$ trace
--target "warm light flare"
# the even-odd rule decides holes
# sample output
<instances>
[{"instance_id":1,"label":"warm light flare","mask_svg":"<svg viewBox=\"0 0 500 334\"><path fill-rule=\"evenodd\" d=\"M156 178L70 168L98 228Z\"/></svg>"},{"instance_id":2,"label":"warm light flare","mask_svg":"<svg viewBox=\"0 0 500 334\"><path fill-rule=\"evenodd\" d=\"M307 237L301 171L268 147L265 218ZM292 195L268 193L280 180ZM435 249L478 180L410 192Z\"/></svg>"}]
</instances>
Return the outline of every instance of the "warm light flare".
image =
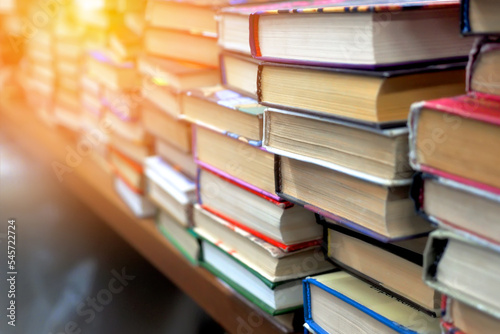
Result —
<instances>
[{"instance_id":1,"label":"warm light flare","mask_svg":"<svg viewBox=\"0 0 500 334\"><path fill-rule=\"evenodd\" d=\"M77 6L83 10L91 11L96 10L100 10L105 8L106 2L105 0L76 0L76 2Z\"/></svg>"}]
</instances>

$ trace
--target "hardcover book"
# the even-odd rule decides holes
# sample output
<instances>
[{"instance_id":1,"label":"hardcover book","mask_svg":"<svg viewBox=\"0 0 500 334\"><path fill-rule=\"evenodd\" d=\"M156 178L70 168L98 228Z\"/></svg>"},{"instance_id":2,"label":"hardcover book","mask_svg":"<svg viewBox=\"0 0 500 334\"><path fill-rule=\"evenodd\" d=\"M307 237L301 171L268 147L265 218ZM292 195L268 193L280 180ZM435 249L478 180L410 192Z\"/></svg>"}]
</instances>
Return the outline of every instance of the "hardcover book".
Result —
<instances>
[{"instance_id":1,"label":"hardcover book","mask_svg":"<svg viewBox=\"0 0 500 334\"><path fill-rule=\"evenodd\" d=\"M328 257L336 264L342 268L392 294L396 295L422 311L434 316L439 313L440 301L440 294L426 285L422 279L423 252L427 241L426 237L392 243L384 243L341 226L331 224L328 230Z\"/></svg>"},{"instance_id":2,"label":"hardcover book","mask_svg":"<svg viewBox=\"0 0 500 334\"><path fill-rule=\"evenodd\" d=\"M272 153L325 167L340 172L375 183L388 186L409 185L413 171L409 165L408 158L408 128L404 126L388 129L378 129L325 116L317 116L272 108L268 108L264 114L265 130L263 142L263 147Z\"/></svg>"},{"instance_id":3,"label":"hardcover book","mask_svg":"<svg viewBox=\"0 0 500 334\"><path fill-rule=\"evenodd\" d=\"M321 116L334 117L350 121L363 123L376 127L393 127L406 122L411 104L416 101L426 100L462 94L465 89L465 62L412 67L401 69L359 70L329 67L305 66L263 62L258 67L257 85L258 89L257 93L259 102L266 106L296 111Z\"/></svg>"},{"instance_id":4,"label":"hardcover book","mask_svg":"<svg viewBox=\"0 0 500 334\"><path fill-rule=\"evenodd\" d=\"M200 206L196 205L194 210L195 232L206 240L227 252L240 261L257 272L271 282L281 282L304 277L308 275L315 274L331 270L335 267L326 261L319 245L309 247L299 250L291 252L285 251L252 234L236 225L217 216L204 209Z\"/></svg>"},{"instance_id":5,"label":"hardcover book","mask_svg":"<svg viewBox=\"0 0 500 334\"><path fill-rule=\"evenodd\" d=\"M430 234L424 257L424 281L431 287L469 306L479 310L495 318L500 319L500 291L499 287L500 267L500 247L485 240L469 235L468 236L444 230L437 230Z\"/></svg>"},{"instance_id":6,"label":"hardcover book","mask_svg":"<svg viewBox=\"0 0 500 334\"><path fill-rule=\"evenodd\" d=\"M120 197L130 209L136 217L141 218L145 218L153 216L156 212L156 208L147 198L136 192L136 190L129 187L119 176L114 176L114 186L116 191Z\"/></svg>"},{"instance_id":7,"label":"hardcover book","mask_svg":"<svg viewBox=\"0 0 500 334\"><path fill-rule=\"evenodd\" d=\"M491 153L493 149L500 141L500 101L478 97L464 95L455 97L422 102L413 104L409 118L410 140L410 163L414 169L446 178L496 194L500 194L500 155Z\"/></svg>"},{"instance_id":8,"label":"hardcover book","mask_svg":"<svg viewBox=\"0 0 500 334\"><path fill-rule=\"evenodd\" d=\"M194 151L196 163L207 170L212 171L252 190L279 201L280 197L275 194L274 161L274 155L259 147L254 146L243 138L240 137L236 138L230 134L217 132L216 130L194 125Z\"/></svg>"},{"instance_id":9,"label":"hardcover book","mask_svg":"<svg viewBox=\"0 0 500 334\"><path fill-rule=\"evenodd\" d=\"M491 316L479 310L450 297L443 295L442 300L442 320L441 324L446 334L456 334L479 333L493 333L498 330L500 323L500 319Z\"/></svg>"},{"instance_id":10,"label":"hardcover book","mask_svg":"<svg viewBox=\"0 0 500 334\"><path fill-rule=\"evenodd\" d=\"M259 105L257 101L251 98L243 96L238 93L224 88L220 86L214 86L190 90L181 96L182 117L190 122L217 130L217 131L226 133L230 136L239 137L257 146L261 144L263 128L263 114L265 107Z\"/></svg>"},{"instance_id":11,"label":"hardcover book","mask_svg":"<svg viewBox=\"0 0 500 334\"><path fill-rule=\"evenodd\" d=\"M170 164L174 169L179 171L186 175L189 179L195 180L197 175L197 166L193 158L192 153L186 153L179 150L177 148L162 140L157 138L155 141L155 150L156 154L162 158L166 162Z\"/></svg>"},{"instance_id":12,"label":"hardcover book","mask_svg":"<svg viewBox=\"0 0 500 334\"><path fill-rule=\"evenodd\" d=\"M303 4L287 10L266 10L254 13L250 17L250 44L253 58L276 62L349 67L375 68L395 66L406 66L413 63L432 62L466 57L473 41L460 38L456 31L457 17L459 13L459 1L420 1L404 0L395 2L391 0L366 1L358 0L330 0ZM366 35L361 35L358 31L366 31Z\"/></svg>"},{"instance_id":13,"label":"hardcover book","mask_svg":"<svg viewBox=\"0 0 500 334\"><path fill-rule=\"evenodd\" d=\"M371 237L386 242L412 238L426 233L431 230L430 224L416 214L409 193L409 186L387 187L313 164L284 157L276 156L276 193L280 197L303 206L307 209L325 217L327 222L333 222L347 226Z\"/></svg>"},{"instance_id":14,"label":"hardcover book","mask_svg":"<svg viewBox=\"0 0 500 334\"><path fill-rule=\"evenodd\" d=\"M202 240L201 245L202 252L200 264L222 280L244 297L265 312L271 315L277 315L292 312L302 307L302 292L300 279L290 281L275 283L271 282L220 248L206 240Z\"/></svg>"},{"instance_id":15,"label":"hardcover book","mask_svg":"<svg viewBox=\"0 0 500 334\"><path fill-rule=\"evenodd\" d=\"M153 103L157 108L174 118L180 118L181 112L182 112L180 94L182 93L170 87L169 82L164 79L155 77L149 77L145 76L143 79L143 84L141 89L142 97Z\"/></svg>"},{"instance_id":16,"label":"hardcover book","mask_svg":"<svg viewBox=\"0 0 500 334\"><path fill-rule=\"evenodd\" d=\"M142 162L135 161L118 150L110 145L109 150L109 161L111 166L114 173L119 176L123 183L125 183L131 190L140 195L144 195L144 171L143 167Z\"/></svg>"},{"instance_id":17,"label":"hardcover book","mask_svg":"<svg viewBox=\"0 0 500 334\"><path fill-rule=\"evenodd\" d=\"M478 38L470 54L468 67L467 68L467 91L482 95L487 98L500 99L500 41L497 36L496 38Z\"/></svg>"},{"instance_id":18,"label":"hardcover book","mask_svg":"<svg viewBox=\"0 0 500 334\"><path fill-rule=\"evenodd\" d=\"M179 223L187 227L193 225L192 218L193 205L196 201L196 187L195 183L181 173L175 170L158 156L147 158L145 164L145 173L147 180L147 193L150 199L171 216L175 218Z\"/></svg>"},{"instance_id":19,"label":"hardcover book","mask_svg":"<svg viewBox=\"0 0 500 334\"><path fill-rule=\"evenodd\" d=\"M439 319L421 312L395 297L345 272L341 271L329 274L306 278L304 282L304 302L305 320L312 330L319 334L338 333L344 333L348 334L357 332L374 333L417 333L436 334L440 333Z\"/></svg>"},{"instance_id":20,"label":"hardcover book","mask_svg":"<svg viewBox=\"0 0 500 334\"><path fill-rule=\"evenodd\" d=\"M96 50L89 52L87 63L87 73L100 81L104 85L110 88L118 90L123 89L134 89L138 88L139 78L134 63L130 62L116 63L106 51L100 51Z\"/></svg>"},{"instance_id":21,"label":"hardcover book","mask_svg":"<svg viewBox=\"0 0 500 334\"><path fill-rule=\"evenodd\" d=\"M248 55L243 55L231 52L222 52L220 56L220 68L223 86L257 100L257 81L259 66L260 62L255 60Z\"/></svg>"},{"instance_id":22,"label":"hardcover book","mask_svg":"<svg viewBox=\"0 0 500 334\"><path fill-rule=\"evenodd\" d=\"M198 202L206 210L228 221L232 224L285 251L290 251L318 245L322 235L322 227L316 224L314 214L303 208L287 202L276 200L234 181L233 179L212 172L202 168L198 175Z\"/></svg>"},{"instance_id":23,"label":"hardcover book","mask_svg":"<svg viewBox=\"0 0 500 334\"><path fill-rule=\"evenodd\" d=\"M416 205L418 212L435 225L441 228L454 230L457 233L470 234L500 245L500 224L498 224L498 218L500 215L500 195L482 190L474 187L445 178L428 174L418 175L415 176L412 192L412 197ZM469 205L462 205L466 203Z\"/></svg>"},{"instance_id":24,"label":"hardcover book","mask_svg":"<svg viewBox=\"0 0 500 334\"><path fill-rule=\"evenodd\" d=\"M500 14L500 4L498 1L490 0L461 0L461 25L462 33L465 35L473 34L489 35L500 34L500 24L497 16Z\"/></svg>"}]
</instances>

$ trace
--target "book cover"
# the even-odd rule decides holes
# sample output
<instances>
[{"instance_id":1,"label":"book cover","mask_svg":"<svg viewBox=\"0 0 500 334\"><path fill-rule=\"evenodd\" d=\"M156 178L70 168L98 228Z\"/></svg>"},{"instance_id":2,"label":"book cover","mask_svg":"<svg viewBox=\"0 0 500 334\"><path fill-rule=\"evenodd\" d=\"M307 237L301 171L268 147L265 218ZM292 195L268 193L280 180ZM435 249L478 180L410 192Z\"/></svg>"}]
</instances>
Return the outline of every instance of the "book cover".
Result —
<instances>
[{"instance_id":1,"label":"book cover","mask_svg":"<svg viewBox=\"0 0 500 334\"><path fill-rule=\"evenodd\" d=\"M233 52L227 51L222 51L220 55L220 65L221 83L223 86L228 88L243 95L248 96L258 101L258 90L252 93L242 90L235 86L228 83L228 76L226 62L226 57L232 57L240 60L244 62L255 64L256 67L263 63L247 55L242 54L232 51ZM254 73L257 75L258 77L258 73Z\"/></svg>"},{"instance_id":2,"label":"book cover","mask_svg":"<svg viewBox=\"0 0 500 334\"><path fill-rule=\"evenodd\" d=\"M135 215L139 218L146 218L154 215L156 211L156 207L146 198L137 192L136 189L131 188L125 181L124 179L119 176L114 178L114 186L116 191L120 197Z\"/></svg>"},{"instance_id":3,"label":"book cover","mask_svg":"<svg viewBox=\"0 0 500 334\"><path fill-rule=\"evenodd\" d=\"M303 282L303 288L305 320L311 329L320 334L329 334L313 319L311 303L311 287L315 286L325 291L331 295L350 305L376 320L382 323L397 333L413 334L418 333L421 326L425 329L424 333L438 333L438 328L434 329L431 323L438 322L438 320L422 313L392 295L382 292L378 288L356 278L345 272L339 272L332 274L322 275L314 277L308 277ZM404 313L398 315L393 311L397 309ZM422 322L409 320L409 319L421 318ZM328 275L331 277L336 276L334 280L329 279ZM395 317L399 319L402 323L398 322Z\"/></svg>"},{"instance_id":4,"label":"book cover","mask_svg":"<svg viewBox=\"0 0 500 334\"><path fill-rule=\"evenodd\" d=\"M275 62L284 62L284 60L277 58L263 57L261 52L258 33L259 29L259 18L265 15L285 15L289 14L296 15L312 14L351 13L371 13L398 12L412 10L428 10L448 8L458 8L461 3L457 0L447 0L443 1L433 0L424 0L420 1L406 0L393 1L391 0L329 0L323 1L319 0L310 2L300 2L293 5L289 8L264 9L253 12L250 16L250 47L252 56L256 59ZM376 65L358 65L338 63L333 63L329 65L340 67L354 67L372 69L391 66L391 64ZM305 60L297 61L299 60L291 61L285 61L291 63L314 65L325 65L322 63L318 63ZM407 66L413 64L432 63L437 60L431 61L416 61L400 64L392 64L399 66ZM457 57L456 59L463 58L465 57Z\"/></svg>"},{"instance_id":5,"label":"book cover","mask_svg":"<svg viewBox=\"0 0 500 334\"><path fill-rule=\"evenodd\" d=\"M470 52L467 66L466 81L466 89L468 93L474 93L481 97L499 100L500 96L491 93L474 91L473 87L473 82L475 71L479 64L483 61L482 58L486 57L490 54L500 53L500 38L496 37L486 36L487 37L476 38L475 42ZM498 85L499 78L497 73L491 72L485 77L478 77L483 83L483 90L489 91L493 91ZM493 60L484 60L485 63L491 62Z\"/></svg>"},{"instance_id":6,"label":"book cover","mask_svg":"<svg viewBox=\"0 0 500 334\"><path fill-rule=\"evenodd\" d=\"M451 240L493 253L500 256L500 246L490 243L484 239L478 238L472 235L463 234L459 234L449 230L438 229L430 234L424 255L424 264L423 277L426 284L446 295L496 318L500 318L500 311L476 296L469 293L465 293L440 282L436 278L439 264L448 246L449 241ZM468 273L464 273L466 276Z\"/></svg>"},{"instance_id":7,"label":"book cover","mask_svg":"<svg viewBox=\"0 0 500 334\"><path fill-rule=\"evenodd\" d=\"M131 169L138 174L143 174L144 170L142 164L138 163L122 153L115 148L109 145L109 150L111 154L116 154L122 162L128 166ZM125 183L130 190L139 195L143 195L144 193L143 189L139 189L129 182L127 177L121 173L118 167L111 161L109 161L112 170L120 179L124 183Z\"/></svg>"},{"instance_id":8,"label":"book cover","mask_svg":"<svg viewBox=\"0 0 500 334\"><path fill-rule=\"evenodd\" d=\"M175 248L190 262L194 265L199 265L198 258L199 257L193 258L191 255L185 248L183 244L181 243L171 235L169 231L162 225L157 224L159 230L163 235L167 239L168 239ZM197 235L190 229L186 230L193 238L197 238Z\"/></svg>"},{"instance_id":9,"label":"book cover","mask_svg":"<svg viewBox=\"0 0 500 334\"><path fill-rule=\"evenodd\" d=\"M411 166L416 170L446 178L469 186L478 188L488 192L500 195L500 189L483 183L472 180L440 170L419 163L417 159L417 132L419 116L423 109L429 109L441 112L450 116L444 116L447 122L460 125L461 118L467 118L481 122L488 123L500 126L500 101L491 100L476 96L462 95L460 96L452 97L414 103L411 108L408 121L409 131L409 140L410 150L409 154Z\"/></svg>"},{"instance_id":10,"label":"book cover","mask_svg":"<svg viewBox=\"0 0 500 334\"><path fill-rule=\"evenodd\" d=\"M269 108L264 112L264 130L263 147L268 151L277 155L314 164L346 174L367 181L387 186L402 186L411 184L411 178L405 179L394 179L390 180L379 177L363 172L344 167L327 161L302 155L292 153L285 150L273 148L272 146L269 146L269 136L270 132L269 113L279 113L291 115L298 117L307 118L339 125L371 132L387 137L408 136L408 128L402 124L397 127L382 129L355 122L351 122L332 116L327 116L323 114L298 112L283 109Z\"/></svg>"},{"instance_id":11,"label":"book cover","mask_svg":"<svg viewBox=\"0 0 500 334\"><path fill-rule=\"evenodd\" d=\"M460 8L460 25L461 33L466 36L473 35L495 35L499 33L498 31L485 31L481 30L480 32L475 31L472 26L471 13L471 0L462 0ZM497 2L495 1L482 1L483 3L494 4ZM473 10L480 12L482 8L476 8ZM485 13L480 13L483 15ZM475 5L478 7L480 6Z\"/></svg>"}]
</instances>

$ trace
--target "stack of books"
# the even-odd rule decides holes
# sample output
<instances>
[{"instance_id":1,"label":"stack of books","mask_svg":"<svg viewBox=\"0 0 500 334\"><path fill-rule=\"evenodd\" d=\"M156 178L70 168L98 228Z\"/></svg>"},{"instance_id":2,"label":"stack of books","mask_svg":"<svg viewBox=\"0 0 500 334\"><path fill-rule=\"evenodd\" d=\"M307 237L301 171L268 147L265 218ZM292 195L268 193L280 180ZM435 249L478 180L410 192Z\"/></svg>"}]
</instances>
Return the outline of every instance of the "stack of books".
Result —
<instances>
[{"instance_id":1,"label":"stack of books","mask_svg":"<svg viewBox=\"0 0 500 334\"><path fill-rule=\"evenodd\" d=\"M425 254L424 267L424 279L427 284L443 293L442 308L442 326L446 333L491 333L497 331L500 325L499 281L500 265L500 229L498 225L498 215L500 211L500 161L494 147L500 143L500 89L498 74L500 70L500 27L497 20L500 15L500 3L483 1L462 1L462 33L466 36L477 36L469 60L467 78L467 95L422 102L413 105L410 117L411 162L414 168L422 172L415 180L413 193L419 212L439 229L430 235Z\"/></svg>"},{"instance_id":2,"label":"stack of books","mask_svg":"<svg viewBox=\"0 0 500 334\"><path fill-rule=\"evenodd\" d=\"M439 295L421 281L423 245L431 226L416 214L409 193L413 171L408 162L408 130L406 123L410 106L414 101L464 92L465 60L472 42L461 39L454 29L459 11L459 1L414 3L406 2L381 4L352 1L327 1L318 6L313 3L242 8L225 11L227 17L252 11L249 30L250 50L255 62L232 56L226 59L226 72L239 72L234 64L253 72L258 102L267 107L264 116L263 148L275 155L273 170L277 195L319 215L319 222L325 226L328 258L346 272L328 274L305 281L305 292L312 281L320 281L310 291L322 290L304 296L306 322L314 331L349 333L361 322L368 332L388 330L387 326L401 329L405 328L424 333L439 332ZM231 80L227 74L228 82L244 91L244 80ZM359 289L371 290L373 296L363 293L356 295ZM381 302L390 305L386 310L377 307ZM428 34L428 28L438 26L434 34ZM416 324L407 317L423 320Z\"/></svg>"}]
</instances>

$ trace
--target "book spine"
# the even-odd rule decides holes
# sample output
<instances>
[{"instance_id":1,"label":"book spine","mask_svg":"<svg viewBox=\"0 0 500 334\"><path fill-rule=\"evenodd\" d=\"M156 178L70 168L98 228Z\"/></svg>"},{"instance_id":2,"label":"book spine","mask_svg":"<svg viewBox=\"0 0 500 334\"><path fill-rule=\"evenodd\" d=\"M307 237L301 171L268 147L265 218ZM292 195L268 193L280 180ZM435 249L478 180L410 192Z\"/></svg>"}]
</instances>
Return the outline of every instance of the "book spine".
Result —
<instances>
[{"instance_id":1,"label":"book spine","mask_svg":"<svg viewBox=\"0 0 500 334\"><path fill-rule=\"evenodd\" d=\"M460 25L461 31L463 35L467 35L471 33L471 30L469 18L469 9L470 7L469 0L462 0L461 2Z\"/></svg>"},{"instance_id":2,"label":"book spine","mask_svg":"<svg viewBox=\"0 0 500 334\"><path fill-rule=\"evenodd\" d=\"M250 47L252 58L259 59L262 57L259 42L259 15L258 15L254 13L249 15L249 31L250 35L249 39Z\"/></svg>"},{"instance_id":3,"label":"book spine","mask_svg":"<svg viewBox=\"0 0 500 334\"><path fill-rule=\"evenodd\" d=\"M414 170L419 171L420 169L420 165L418 161L416 144L417 142L417 129L419 116L422 109L425 105L425 102L418 102L412 104L410 108L410 112L408 117L409 139L408 143L409 145L409 161L411 166Z\"/></svg>"}]
</instances>

